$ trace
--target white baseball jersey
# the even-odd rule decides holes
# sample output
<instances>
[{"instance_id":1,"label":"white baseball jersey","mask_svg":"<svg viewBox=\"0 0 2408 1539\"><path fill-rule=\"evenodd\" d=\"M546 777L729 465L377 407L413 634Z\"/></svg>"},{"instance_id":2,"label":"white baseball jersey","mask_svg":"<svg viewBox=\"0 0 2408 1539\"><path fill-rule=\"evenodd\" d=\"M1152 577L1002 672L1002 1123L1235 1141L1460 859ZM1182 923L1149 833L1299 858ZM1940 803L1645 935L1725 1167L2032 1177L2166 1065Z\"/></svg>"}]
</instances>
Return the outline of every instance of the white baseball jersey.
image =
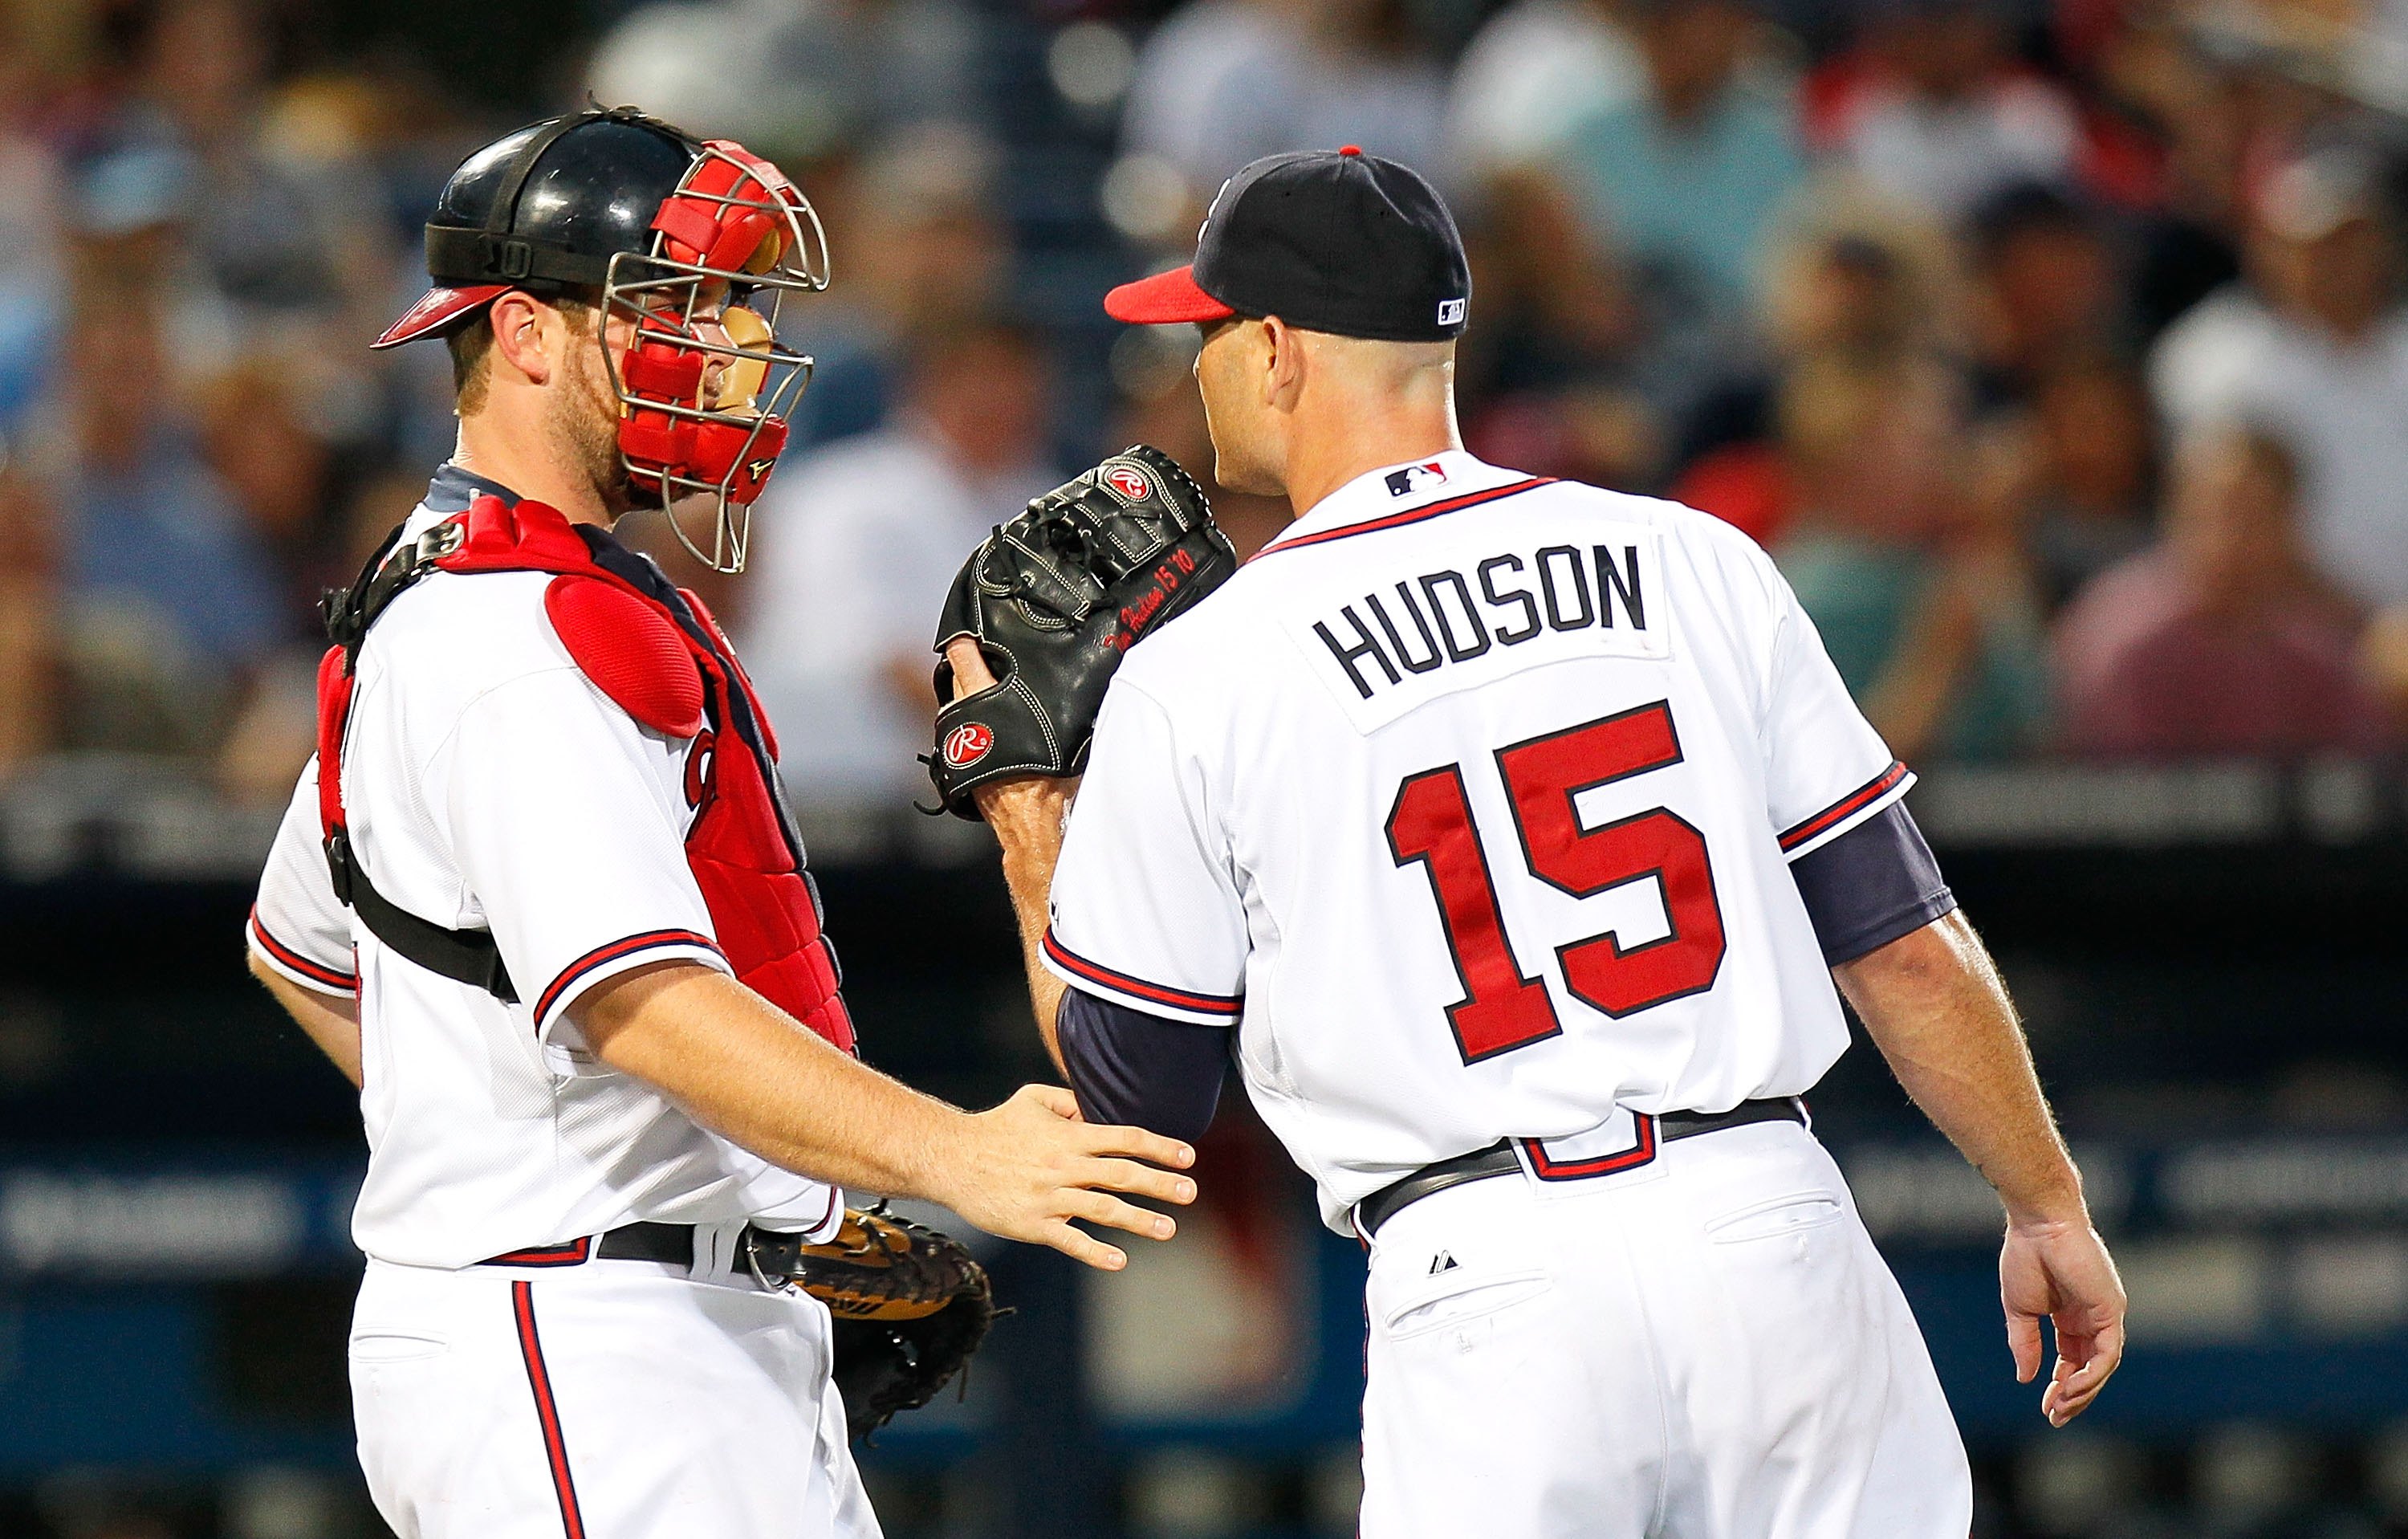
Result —
<instances>
[{"instance_id":1,"label":"white baseball jersey","mask_svg":"<svg viewBox=\"0 0 2408 1539\"><path fill-rule=\"evenodd\" d=\"M677 958L727 970L682 846L692 817L685 762L695 743L642 728L588 681L553 632L543 605L549 573L434 573L394 599L360 649L342 770L347 822L363 867L394 903L443 928L491 929L522 1000L516 1005L423 969L390 951L336 900L322 851L314 760L304 775L272 852L248 933L254 953L296 984L360 997L369 1168L354 1215L353 1239L374 1259L448 1268L599 1233L637 1220L708 1224L748 1218L790 1230L833 1225L837 1190L771 1165L699 1126L652 1087L607 1069L585 1049L570 1014L584 990L633 968ZM411 538L448 515L422 506L407 525Z\"/></svg>"},{"instance_id":2,"label":"white baseball jersey","mask_svg":"<svg viewBox=\"0 0 2408 1539\"><path fill-rule=\"evenodd\" d=\"M1804 1093L1846 1046L1846 1029L1820 947L1786 865L1900 798L1911 779L1853 704L1808 619L1765 554L1727 524L1677 505L1523 476L1457 452L1360 477L1311 510L1198 608L1133 649L1109 692L1053 889L1047 962L1077 987L1168 1018L1237 1027L1240 1068L1256 1107L1317 1186L1333 1228L1360 1199L1419 1166L1514 1138L1536 1177L1594 1175L1653 1152L1653 1129L1633 1114L1726 1110L1747 1099Z\"/></svg>"}]
</instances>

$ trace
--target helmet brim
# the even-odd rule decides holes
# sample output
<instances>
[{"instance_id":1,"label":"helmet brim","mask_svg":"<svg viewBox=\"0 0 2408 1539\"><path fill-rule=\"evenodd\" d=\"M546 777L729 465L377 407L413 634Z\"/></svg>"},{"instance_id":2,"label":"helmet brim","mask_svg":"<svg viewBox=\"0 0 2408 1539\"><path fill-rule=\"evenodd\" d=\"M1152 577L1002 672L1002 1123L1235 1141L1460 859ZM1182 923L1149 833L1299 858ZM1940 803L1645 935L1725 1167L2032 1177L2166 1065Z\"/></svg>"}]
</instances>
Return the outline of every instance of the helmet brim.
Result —
<instances>
[{"instance_id":1,"label":"helmet brim","mask_svg":"<svg viewBox=\"0 0 2408 1539\"><path fill-rule=\"evenodd\" d=\"M372 350L389 349L427 336L443 334L457 326L480 309L509 290L509 284L431 288L370 344Z\"/></svg>"}]
</instances>

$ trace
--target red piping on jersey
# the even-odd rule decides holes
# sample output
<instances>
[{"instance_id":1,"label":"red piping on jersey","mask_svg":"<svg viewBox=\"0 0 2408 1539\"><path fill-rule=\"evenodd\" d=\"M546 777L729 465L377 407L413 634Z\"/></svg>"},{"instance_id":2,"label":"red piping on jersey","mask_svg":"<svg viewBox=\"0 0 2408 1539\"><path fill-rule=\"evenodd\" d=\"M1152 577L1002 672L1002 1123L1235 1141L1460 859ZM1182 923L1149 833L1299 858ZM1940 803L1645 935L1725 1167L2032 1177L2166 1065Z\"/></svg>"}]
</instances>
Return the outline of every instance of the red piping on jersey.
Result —
<instances>
[{"instance_id":1,"label":"red piping on jersey","mask_svg":"<svg viewBox=\"0 0 2408 1539\"><path fill-rule=\"evenodd\" d=\"M265 951L277 961L307 977L345 992L357 993L356 974L337 972L302 956L275 938L265 927L254 905L250 913L250 922L252 934Z\"/></svg>"},{"instance_id":2,"label":"red piping on jersey","mask_svg":"<svg viewBox=\"0 0 2408 1539\"><path fill-rule=\"evenodd\" d=\"M1130 996L1193 1012L1235 1017L1241 1012L1242 996L1221 997L1193 993L1156 985L1106 968L1073 954L1062 945L1049 928L1040 942L1046 956L1081 977Z\"/></svg>"},{"instance_id":3,"label":"red piping on jersey","mask_svg":"<svg viewBox=\"0 0 2408 1539\"><path fill-rule=\"evenodd\" d=\"M532 1282L519 1279L510 1285L518 1338L536 1406L566 1539L585 1539L585 1531L570 1469L558 1408L539 1343L532 1302Z\"/></svg>"},{"instance_id":4,"label":"red piping on jersey","mask_svg":"<svg viewBox=\"0 0 2408 1539\"><path fill-rule=\"evenodd\" d=\"M593 949L566 967L539 997L533 1013L539 1030L554 1005L577 981L601 966L644 950L677 946L703 948L719 955L719 948L707 937L690 930L670 929L640 933Z\"/></svg>"},{"instance_id":5,"label":"red piping on jersey","mask_svg":"<svg viewBox=\"0 0 2408 1539\"><path fill-rule=\"evenodd\" d=\"M1632 1149L1591 1158L1559 1162L1547 1156L1541 1140L1524 1139L1519 1141L1533 1172L1541 1180L1561 1181L1590 1178L1639 1168L1656 1159L1658 1143L1656 1116L1634 1113L1639 1140Z\"/></svg>"},{"instance_id":6,"label":"red piping on jersey","mask_svg":"<svg viewBox=\"0 0 2408 1539\"><path fill-rule=\"evenodd\" d=\"M593 1239L589 1235L557 1246L530 1248L508 1253L489 1259L479 1264L538 1267L560 1267L582 1265L591 1259Z\"/></svg>"},{"instance_id":7,"label":"red piping on jersey","mask_svg":"<svg viewBox=\"0 0 2408 1539\"><path fill-rule=\"evenodd\" d=\"M1900 762L1894 762L1883 773L1826 809L1779 835L1780 848L1786 853L1825 832L1896 787L1907 776L1907 768Z\"/></svg>"},{"instance_id":8,"label":"red piping on jersey","mask_svg":"<svg viewBox=\"0 0 2408 1539\"><path fill-rule=\"evenodd\" d=\"M1462 495L1423 507L1349 525L1276 540L1261 548L1250 560L1344 538L1394 528L1500 499L1553 483L1556 478L1535 477L1494 488Z\"/></svg>"}]
</instances>

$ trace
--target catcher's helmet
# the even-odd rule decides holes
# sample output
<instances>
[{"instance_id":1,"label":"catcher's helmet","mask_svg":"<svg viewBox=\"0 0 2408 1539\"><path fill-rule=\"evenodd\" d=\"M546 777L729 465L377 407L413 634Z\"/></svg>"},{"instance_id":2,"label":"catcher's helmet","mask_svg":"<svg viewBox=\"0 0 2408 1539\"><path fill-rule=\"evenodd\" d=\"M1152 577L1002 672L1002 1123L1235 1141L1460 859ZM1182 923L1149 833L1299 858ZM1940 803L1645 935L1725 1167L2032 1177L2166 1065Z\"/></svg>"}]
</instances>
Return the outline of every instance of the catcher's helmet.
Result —
<instances>
[{"instance_id":1,"label":"catcher's helmet","mask_svg":"<svg viewBox=\"0 0 2408 1539\"><path fill-rule=\"evenodd\" d=\"M511 288L549 298L575 289L599 289L609 313L632 321L635 334L621 358L604 354L621 406L619 452L635 489L659 500L679 540L698 558L724 571L743 568L748 515L786 440L785 417L809 380L810 359L778 346L774 333L783 295L826 287L825 237L811 206L777 167L727 140L703 141L629 108L561 116L512 133L468 156L446 183L426 230L427 266L435 285L371 345L380 349L458 330ZM708 551L679 516L698 496L711 499Z\"/></svg>"}]
</instances>

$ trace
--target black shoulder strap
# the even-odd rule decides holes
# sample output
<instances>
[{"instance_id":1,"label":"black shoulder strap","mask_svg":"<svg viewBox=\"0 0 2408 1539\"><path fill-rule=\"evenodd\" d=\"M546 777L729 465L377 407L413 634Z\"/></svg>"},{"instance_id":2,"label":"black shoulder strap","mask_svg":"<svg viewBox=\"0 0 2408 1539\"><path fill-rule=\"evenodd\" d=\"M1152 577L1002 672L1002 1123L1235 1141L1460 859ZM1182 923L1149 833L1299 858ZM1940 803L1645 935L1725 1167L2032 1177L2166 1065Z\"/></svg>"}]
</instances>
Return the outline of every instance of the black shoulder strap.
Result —
<instances>
[{"instance_id":1,"label":"black shoulder strap","mask_svg":"<svg viewBox=\"0 0 2408 1539\"><path fill-rule=\"evenodd\" d=\"M431 526L413 541L399 543L406 524L395 527L378 546L351 586L325 591L319 605L329 638L344 650L347 674L355 667L358 650L371 626L399 595L433 571L437 560L457 550L465 540L466 527L454 517Z\"/></svg>"},{"instance_id":2,"label":"black shoulder strap","mask_svg":"<svg viewBox=\"0 0 2408 1539\"><path fill-rule=\"evenodd\" d=\"M396 954L427 970L487 992L505 1003L516 1003L520 998L490 930L451 930L405 911L381 895L359 866L346 829L339 829L326 841L326 856L335 892L379 940Z\"/></svg>"},{"instance_id":3,"label":"black shoulder strap","mask_svg":"<svg viewBox=\"0 0 2408 1539\"><path fill-rule=\"evenodd\" d=\"M337 826L323 842L332 886L337 899L356 913L368 930L394 953L431 971L486 991L508 1004L520 999L490 930L452 930L409 913L381 895L360 866L346 827ZM399 526L383 541L351 588L328 592L322 604L330 638L344 650L345 672L351 672L369 628L401 593L432 571L435 560L459 547L465 531L457 521L447 520L394 552L402 531ZM321 765L321 773L340 774L340 766Z\"/></svg>"}]
</instances>

